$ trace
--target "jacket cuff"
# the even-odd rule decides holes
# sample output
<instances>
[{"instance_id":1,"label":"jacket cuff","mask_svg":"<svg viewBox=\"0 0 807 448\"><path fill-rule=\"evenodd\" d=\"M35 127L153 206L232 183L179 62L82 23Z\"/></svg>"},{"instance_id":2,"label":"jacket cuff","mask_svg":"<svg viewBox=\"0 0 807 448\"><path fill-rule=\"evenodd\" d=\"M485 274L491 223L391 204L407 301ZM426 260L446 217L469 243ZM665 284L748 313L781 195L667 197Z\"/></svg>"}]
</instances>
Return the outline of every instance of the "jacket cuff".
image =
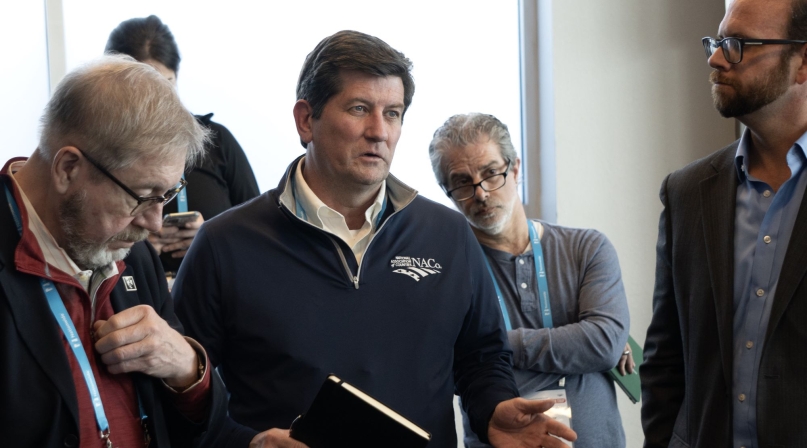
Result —
<instances>
[{"instance_id":1,"label":"jacket cuff","mask_svg":"<svg viewBox=\"0 0 807 448\"><path fill-rule=\"evenodd\" d=\"M182 415L194 422L202 422L207 418L211 386L211 376L209 367L210 363L206 353L202 346L198 342L191 338L186 336L186 340L196 352L199 360L199 379L194 383L181 391L169 386L163 379L162 382L166 389L170 391L169 395L174 405Z\"/></svg>"},{"instance_id":2,"label":"jacket cuff","mask_svg":"<svg viewBox=\"0 0 807 448\"><path fill-rule=\"evenodd\" d=\"M473 410L469 407L467 411L471 428L481 441L489 444L488 433L489 424L497 405L502 402L510 399L518 397L518 393L507 387L493 386L486 390L485 396L476 397Z\"/></svg>"},{"instance_id":3,"label":"jacket cuff","mask_svg":"<svg viewBox=\"0 0 807 448\"><path fill-rule=\"evenodd\" d=\"M184 336L185 339L194 350L196 351L199 362L198 372L198 378L196 382L181 390L173 387L167 384L164 379L161 380L164 386L172 392L179 394L184 394L189 392L206 381L209 388L210 377L207 366L210 364L205 350L198 342L188 336Z\"/></svg>"},{"instance_id":4,"label":"jacket cuff","mask_svg":"<svg viewBox=\"0 0 807 448\"><path fill-rule=\"evenodd\" d=\"M228 417L225 425L226 429L221 432L227 436L222 440L220 440L219 446L225 448L247 448L251 442L259 433L259 432L251 428L237 424Z\"/></svg>"}]
</instances>

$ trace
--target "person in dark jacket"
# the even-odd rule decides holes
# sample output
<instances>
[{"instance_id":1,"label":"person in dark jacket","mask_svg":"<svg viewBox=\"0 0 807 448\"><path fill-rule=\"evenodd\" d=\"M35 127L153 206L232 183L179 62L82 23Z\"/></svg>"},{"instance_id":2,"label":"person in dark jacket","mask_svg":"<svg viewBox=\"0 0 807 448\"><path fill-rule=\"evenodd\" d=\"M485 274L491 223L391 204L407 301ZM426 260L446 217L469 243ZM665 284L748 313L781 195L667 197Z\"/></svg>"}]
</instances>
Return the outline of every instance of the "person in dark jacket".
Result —
<instances>
[{"instance_id":1,"label":"person in dark jacket","mask_svg":"<svg viewBox=\"0 0 807 448\"><path fill-rule=\"evenodd\" d=\"M660 198L664 208L659 219L653 312L644 347L645 360L640 369L642 388L642 421L646 448L677 447L807 447L807 389L805 385L807 333L807 169L807 1L735 0L730 4L718 29L718 38L704 37L702 41L710 68L714 105L722 116L735 118L748 127L736 142L668 175L661 184Z\"/></svg>"},{"instance_id":2,"label":"person in dark jacket","mask_svg":"<svg viewBox=\"0 0 807 448\"><path fill-rule=\"evenodd\" d=\"M226 392L200 344L183 336L155 250L145 241L147 234L160 228L162 207L185 186L181 178L184 166L202 154L206 132L180 102L173 87L150 68L127 57L106 57L71 72L60 83L44 112L41 142L30 158L10 159L0 174L0 359L0 432L9 446L75 447L142 446L150 441L152 447L207 446L208 437L215 437L226 412Z\"/></svg>"},{"instance_id":3,"label":"person in dark jacket","mask_svg":"<svg viewBox=\"0 0 807 448\"><path fill-rule=\"evenodd\" d=\"M388 173L404 117L415 91L409 60L378 38L354 31L342 31L322 40L307 57L299 78L294 116L305 154L292 163L277 188L204 224L178 273L174 292L180 317L190 333L208 349L213 363L219 367L231 393L228 444L234 447L300 447L285 428L308 407L329 372L365 391L432 433L431 448L457 447L452 399L455 392L460 395L473 427L483 440L500 447L532 446L561 447L563 443L548 433L574 440L575 432L541 414L553 404L549 400L530 401L518 398L503 323L490 277L486 273L481 250L462 215L425 199Z\"/></svg>"},{"instance_id":4,"label":"person in dark jacket","mask_svg":"<svg viewBox=\"0 0 807 448\"><path fill-rule=\"evenodd\" d=\"M258 196L259 190L253 171L245 153L231 132L224 126L211 120L213 114L196 115L197 121L210 130L210 141L206 148L205 158L184 173L189 186L178 200L166 205L164 214L180 211L197 211L201 215L196 221L176 226L165 225L161 230L150 235L149 240L158 252L165 270L170 278L175 275L186 252L202 223L228 209ZM132 18L121 23L111 32L104 52L126 54L153 67L176 86L181 58L177 44L171 31L157 16L152 15L145 18Z\"/></svg>"}]
</instances>

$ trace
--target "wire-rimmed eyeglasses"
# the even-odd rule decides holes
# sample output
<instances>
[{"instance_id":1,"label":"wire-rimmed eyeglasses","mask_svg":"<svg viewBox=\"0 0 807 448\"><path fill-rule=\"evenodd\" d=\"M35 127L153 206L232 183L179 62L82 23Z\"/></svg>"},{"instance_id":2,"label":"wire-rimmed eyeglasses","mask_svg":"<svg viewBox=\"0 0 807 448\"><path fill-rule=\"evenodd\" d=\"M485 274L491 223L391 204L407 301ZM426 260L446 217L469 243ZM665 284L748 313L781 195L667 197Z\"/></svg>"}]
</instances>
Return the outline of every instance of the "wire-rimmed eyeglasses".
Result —
<instances>
[{"instance_id":1,"label":"wire-rimmed eyeglasses","mask_svg":"<svg viewBox=\"0 0 807 448\"><path fill-rule=\"evenodd\" d=\"M137 201L137 205L132 210L130 214L132 216L136 215L150 208L159 204L165 205L175 198L182 189L186 187L187 183L184 179L180 179L179 183L174 187L168 190L164 195L160 196L143 197L138 195L113 175L99 163L85 153L79 148L77 148L82 155L86 159L97 169L124 190L129 195Z\"/></svg>"},{"instance_id":2,"label":"wire-rimmed eyeglasses","mask_svg":"<svg viewBox=\"0 0 807 448\"><path fill-rule=\"evenodd\" d=\"M448 197L458 202L462 202L471 198L475 195L477 187L481 187L483 191L490 192L500 189L505 185L507 176L510 166L510 160L506 159L505 171L483 178L479 183L465 185L454 188L450 190L444 190Z\"/></svg>"},{"instance_id":3,"label":"wire-rimmed eyeglasses","mask_svg":"<svg viewBox=\"0 0 807 448\"><path fill-rule=\"evenodd\" d=\"M723 55L727 62L734 64L741 63L743 56L743 48L747 45L777 45L800 44L807 43L807 41L801 40L775 39L750 39L735 37L728 37L721 39L717 39L710 37L703 37L702 43L708 59L718 47L722 48Z\"/></svg>"}]
</instances>

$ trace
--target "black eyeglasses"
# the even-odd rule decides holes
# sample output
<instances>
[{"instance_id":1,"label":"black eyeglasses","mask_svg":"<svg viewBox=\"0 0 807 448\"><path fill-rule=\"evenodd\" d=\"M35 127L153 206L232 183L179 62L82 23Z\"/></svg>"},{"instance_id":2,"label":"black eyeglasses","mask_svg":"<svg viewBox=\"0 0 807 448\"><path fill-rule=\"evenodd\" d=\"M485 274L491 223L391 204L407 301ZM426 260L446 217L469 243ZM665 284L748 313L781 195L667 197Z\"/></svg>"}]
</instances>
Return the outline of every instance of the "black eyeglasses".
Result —
<instances>
[{"instance_id":1,"label":"black eyeglasses","mask_svg":"<svg viewBox=\"0 0 807 448\"><path fill-rule=\"evenodd\" d=\"M476 184L465 185L446 191L447 196L456 201L461 202L470 199L475 195L477 187L481 187L483 191L490 192L497 190L503 187L505 184L510 165L510 160L506 160L505 171L485 178Z\"/></svg>"},{"instance_id":2,"label":"black eyeglasses","mask_svg":"<svg viewBox=\"0 0 807 448\"><path fill-rule=\"evenodd\" d=\"M160 204L164 205L168 203L176 197L182 189L186 187L187 181L181 178L179 183L174 187L161 196L144 197L138 195L113 175L99 163L84 153L80 148L76 148L90 163L102 173L119 186L129 195L137 201L137 205L132 210L130 214L132 216L136 215L156 205Z\"/></svg>"},{"instance_id":3,"label":"black eyeglasses","mask_svg":"<svg viewBox=\"0 0 807 448\"><path fill-rule=\"evenodd\" d=\"M702 42L707 58L711 57L717 48L721 46L725 60L733 65L742 62L743 52L743 47L747 45L777 45L800 44L807 43L807 41L801 40L771 39L750 39L734 37L727 37L719 40L709 37L703 37Z\"/></svg>"}]
</instances>

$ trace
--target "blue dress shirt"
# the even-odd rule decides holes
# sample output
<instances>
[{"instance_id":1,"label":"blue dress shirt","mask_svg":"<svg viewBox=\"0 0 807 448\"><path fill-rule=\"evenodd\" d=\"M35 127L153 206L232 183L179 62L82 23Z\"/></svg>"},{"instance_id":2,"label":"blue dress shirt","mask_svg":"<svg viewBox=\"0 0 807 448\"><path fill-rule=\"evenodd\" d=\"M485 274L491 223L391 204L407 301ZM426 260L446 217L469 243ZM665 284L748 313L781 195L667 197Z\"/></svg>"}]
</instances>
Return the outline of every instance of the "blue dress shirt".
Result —
<instances>
[{"instance_id":1,"label":"blue dress shirt","mask_svg":"<svg viewBox=\"0 0 807 448\"><path fill-rule=\"evenodd\" d=\"M734 447L739 448L758 448L756 406L758 377L764 341L779 277L791 235L807 183L805 148L807 144L807 133L801 136L787 154L787 162L792 175L776 192L764 182L749 175L747 167L751 133L746 129L740 140L735 161L739 183L736 200L734 247L733 348L733 421Z\"/></svg>"}]
</instances>

